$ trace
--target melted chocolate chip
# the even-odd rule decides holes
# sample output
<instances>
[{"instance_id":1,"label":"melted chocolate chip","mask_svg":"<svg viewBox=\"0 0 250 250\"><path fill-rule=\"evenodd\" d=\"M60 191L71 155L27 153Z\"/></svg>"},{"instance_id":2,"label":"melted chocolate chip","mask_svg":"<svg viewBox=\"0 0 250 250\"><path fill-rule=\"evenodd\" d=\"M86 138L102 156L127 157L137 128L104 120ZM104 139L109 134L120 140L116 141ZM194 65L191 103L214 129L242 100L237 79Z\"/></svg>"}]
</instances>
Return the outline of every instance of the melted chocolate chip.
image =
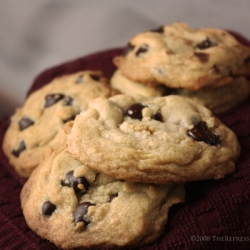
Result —
<instances>
[{"instance_id":1,"label":"melted chocolate chip","mask_svg":"<svg viewBox=\"0 0 250 250\"><path fill-rule=\"evenodd\" d=\"M83 82L84 75L79 75L76 81L77 85L78 84Z\"/></svg>"},{"instance_id":2,"label":"melted chocolate chip","mask_svg":"<svg viewBox=\"0 0 250 250\"><path fill-rule=\"evenodd\" d=\"M73 102L73 98L69 96L65 96L63 99L63 105L68 106L72 106Z\"/></svg>"},{"instance_id":3,"label":"melted chocolate chip","mask_svg":"<svg viewBox=\"0 0 250 250\"><path fill-rule=\"evenodd\" d=\"M151 119L157 120L158 121L162 121L162 117L161 113L157 112L156 114L152 115Z\"/></svg>"},{"instance_id":4,"label":"melted chocolate chip","mask_svg":"<svg viewBox=\"0 0 250 250\"><path fill-rule=\"evenodd\" d=\"M146 44L145 44L140 47L139 48L136 52L135 55L138 57L142 54L147 52L149 50L149 46Z\"/></svg>"},{"instance_id":5,"label":"melted chocolate chip","mask_svg":"<svg viewBox=\"0 0 250 250\"><path fill-rule=\"evenodd\" d=\"M109 202L112 202L114 198L115 199L117 196L118 198L118 193L113 193L115 194L111 194L109 200Z\"/></svg>"},{"instance_id":6,"label":"melted chocolate chip","mask_svg":"<svg viewBox=\"0 0 250 250\"><path fill-rule=\"evenodd\" d=\"M20 141L18 149L12 151L12 153L15 157L19 157L19 156L26 148L25 142L23 141L24 140Z\"/></svg>"},{"instance_id":7,"label":"melted chocolate chip","mask_svg":"<svg viewBox=\"0 0 250 250\"><path fill-rule=\"evenodd\" d=\"M162 33L164 32L164 26L161 26L155 29L150 30L151 32Z\"/></svg>"},{"instance_id":8,"label":"melted chocolate chip","mask_svg":"<svg viewBox=\"0 0 250 250\"><path fill-rule=\"evenodd\" d=\"M221 139L220 136L214 133L207 128L207 126L206 122L202 122L202 121L197 124L190 130L187 132L190 137L197 141L202 141L212 146L215 146L221 143Z\"/></svg>"},{"instance_id":9,"label":"melted chocolate chip","mask_svg":"<svg viewBox=\"0 0 250 250\"><path fill-rule=\"evenodd\" d=\"M85 224L86 225L90 223L90 222L86 216L88 212L88 208L91 206L95 206L96 205L89 202L82 202L84 203L80 203L76 208L73 214L74 218L74 221L75 225L79 222L84 222Z\"/></svg>"},{"instance_id":10,"label":"melted chocolate chip","mask_svg":"<svg viewBox=\"0 0 250 250\"><path fill-rule=\"evenodd\" d=\"M142 117L142 111L144 107L145 109L145 106L140 103L134 103L136 104L132 104L126 111L125 115L126 115L134 119L140 119L141 121Z\"/></svg>"},{"instance_id":11,"label":"melted chocolate chip","mask_svg":"<svg viewBox=\"0 0 250 250\"><path fill-rule=\"evenodd\" d=\"M194 56L198 57L199 60L203 63L205 63L209 61L209 54L203 53L194 53Z\"/></svg>"},{"instance_id":12,"label":"melted chocolate chip","mask_svg":"<svg viewBox=\"0 0 250 250\"><path fill-rule=\"evenodd\" d=\"M207 37L206 40L203 41L197 45L198 48L203 50L204 49L205 49L215 46L215 44L211 42Z\"/></svg>"},{"instance_id":13,"label":"melted chocolate chip","mask_svg":"<svg viewBox=\"0 0 250 250\"><path fill-rule=\"evenodd\" d=\"M34 121L27 117L24 117L19 121L18 126L19 124L19 129L22 131L31 126L34 124Z\"/></svg>"},{"instance_id":14,"label":"melted chocolate chip","mask_svg":"<svg viewBox=\"0 0 250 250\"><path fill-rule=\"evenodd\" d=\"M51 216L54 211L56 210L56 206L52 203L48 201L46 202L44 202L42 209L42 211L43 215L47 216Z\"/></svg>"},{"instance_id":15,"label":"melted chocolate chip","mask_svg":"<svg viewBox=\"0 0 250 250\"><path fill-rule=\"evenodd\" d=\"M50 94L45 97L45 103L44 108L48 108L48 107L52 106L59 101L64 98L64 94L57 93L55 94Z\"/></svg>"},{"instance_id":16,"label":"melted chocolate chip","mask_svg":"<svg viewBox=\"0 0 250 250\"><path fill-rule=\"evenodd\" d=\"M124 53L124 57L125 56L131 52L135 47L135 46L130 43L129 42L125 49Z\"/></svg>"},{"instance_id":17,"label":"melted chocolate chip","mask_svg":"<svg viewBox=\"0 0 250 250\"><path fill-rule=\"evenodd\" d=\"M93 80L98 81L100 80L100 76L95 74L90 74L90 76Z\"/></svg>"},{"instance_id":18,"label":"melted chocolate chip","mask_svg":"<svg viewBox=\"0 0 250 250\"><path fill-rule=\"evenodd\" d=\"M73 169L72 171L68 172L65 177L65 181L62 182L62 185L65 186L73 188L76 194L81 194L85 193L87 189L89 186L89 184L85 177L83 177L75 178L73 174L75 174L74 173Z\"/></svg>"}]
</instances>

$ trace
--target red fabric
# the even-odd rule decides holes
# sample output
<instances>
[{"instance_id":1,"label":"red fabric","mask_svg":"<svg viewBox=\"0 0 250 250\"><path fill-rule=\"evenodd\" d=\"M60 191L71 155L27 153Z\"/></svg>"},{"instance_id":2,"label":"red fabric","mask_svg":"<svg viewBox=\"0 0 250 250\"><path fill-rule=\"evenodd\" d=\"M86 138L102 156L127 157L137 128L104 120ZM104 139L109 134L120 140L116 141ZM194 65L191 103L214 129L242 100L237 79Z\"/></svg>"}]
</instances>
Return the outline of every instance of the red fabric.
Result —
<instances>
[{"instance_id":1,"label":"red fabric","mask_svg":"<svg viewBox=\"0 0 250 250\"><path fill-rule=\"evenodd\" d=\"M236 133L242 147L242 151L237 163L237 171L232 175L217 181L199 181L186 184L187 195L185 204L179 204L172 207L169 213L169 219L163 236L153 244L141 248L141 250L191 249L250 249L250 98L241 105L227 112L220 116L221 120ZM25 179L18 177L0 149L0 243L0 249L18 249L22 250L31 249L58 249L51 243L42 239L29 229L22 214L19 195ZM39 88L50 81L55 77L63 74L76 72L79 70L90 69L103 71L104 75L109 78L115 70L112 60L113 57L122 53L122 49L118 48L107 51L97 53L68 62L47 70L40 74L35 80L31 87L29 93ZM9 122L9 116L0 121L0 142L2 143L3 137ZM232 32L237 38L245 44L250 46L250 42L248 41L238 33Z\"/></svg>"}]
</instances>

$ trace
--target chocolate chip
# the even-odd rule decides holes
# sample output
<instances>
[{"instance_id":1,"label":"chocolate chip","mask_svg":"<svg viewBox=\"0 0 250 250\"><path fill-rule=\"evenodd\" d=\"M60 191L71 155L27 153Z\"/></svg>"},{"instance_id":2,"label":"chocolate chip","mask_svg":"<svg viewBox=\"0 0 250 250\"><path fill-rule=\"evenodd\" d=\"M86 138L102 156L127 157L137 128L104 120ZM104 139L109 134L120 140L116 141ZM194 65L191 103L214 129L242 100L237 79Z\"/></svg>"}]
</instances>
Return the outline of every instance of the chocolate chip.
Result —
<instances>
[{"instance_id":1,"label":"chocolate chip","mask_svg":"<svg viewBox=\"0 0 250 250\"><path fill-rule=\"evenodd\" d=\"M198 57L199 60L203 63L205 63L209 61L209 55L205 53L194 53L194 56Z\"/></svg>"},{"instance_id":2,"label":"chocolate chip","mask_svg":"<svg viewBox=\"0 0 250 250\"><path fill-rule=\"evenodd\" d=\"M100 76L95 74L90 74L90 76L93 80L98 81L100 80Z\"/></svg>"},{"instance_id":3,"label":"chocolate chip","mask_svg":"<svg viewBox=\"0 0 250 250\"><path fill-rule=\"evenodd\" d=\"M59 101L64 98L64 94L57 93L55 94L50 94L45 97L45 103L44 108L47 108L53 105Z\"/></svg>"},{"instance_id":4,"label":"chocolate chip","mask_svg":"<svg viewBox=\"0 0 250 250\"><path fill-rule=\"evenodd\" d=\"M204 49L205 49L215 46L215 44L211 42L207 37L206 40L203 41L197 45L198 48L203 50Z\"/></svg>"},{"instance_id":5,"label":"chocolate chip","mask_svg":"<svg viewBox=\"0 0 250 250\"><path fill-rule=\"evenodd\" d=\"M84 222L86 226L87 225L90 223L90 222L88 218L87 217L88 209L90 206L94 206L96 205L89 202L82 202L84 203L80 203L76 208L73 214L74 218L74 221L75 225L80 222Z\"/></svg>"},{"instance_id":6,"label":"chocolate chip","mask_svg":"<svg viewBox=\"0 0 250 250\"><path fill-rule=\"evenodd\" d=\"M76 115L74 115L70 117L63 120L63 123L66 123L75 119Z\"/></svg>"},{"instance_id":7,"label":"chocolate chip","mask_svg":"<svg viewBox=\"0 0 250 250\"><path fill-rule=\"evenodd\" d=\"M76 81L77 85L78 84L83 82L84 75L79 75Z\"/></svg>"},{"instance_id":8,"label":"chocolate chip","mask_svg":"<svg viewBox=\"0 0 250 250\"><path fill-rule=\"evenodd\" d=\"M56 210L56 206L52 203L49 201L45 202L44 203L42 209L42 211L43 215L47 216L51 216L54 211Z\"/></svg>"},{"instance_id":9,"label":"chocolate chip","mask_svg":"<svg viewBox=\"0 0 250 250\"><path fill-rule=\"evenodd\" d=\"M63 99L63 105L68 106L72 106L73 100L73 98L69 96L65 96Z\"/></svg>"},{"instance_id":10,"label":"chocolate chip","mask_svg":"<svg viewBox=\"0 0 250 250\"><path fill-rule=\"evenodd\" d=\"M187 132L190 137L197 141L202 141L212 146L215 146L221 143L221 137L208 129L207 126L206 122L202 122L202 121L197 124L190 130Z\"/></svg>"},{"instance_id":11,"label":"chocolate chip","mask_svg":"<svg viewBox=\"0 0 250 250\"><path fill-rule=\"evenodd\" d=\"M151 32L162 33L164 32L164 26L161 26L155 29L150 30Z\"/></svg>"},{"instance_id":12,"label":"chocolate chip","mask_svg":"<svg viewBox=\"0 0 250 250\"><path fill-rule=\"evenodd\" d=\"M147 52L149 50L149 46L146 44L144 44L140 47L139 48L136 52L135 55L138 57L142 54Z\"/></svg>"},{"instance_id":13,"label":"chocolate chip","mask_svg":"<svg viewBox=\"0 0 250 250\"><path fill-rule=\"evenodd\" d=\"M145 106L140 103L136 103L132 105L126 110L125 116L126 115L134 119L140 119L141 121L142 117L142 111L144 107L145 109Z\"/></svg>"},{"instance_id":14,"label":"chocolate chip","mask_svg":"<svg viewBox=\"0 0 250 250\"><path fill-rule=\"evenodd\" d=\"M18 126L19 124L19 129L22 131L31 126L34 124L34 121L27 117L24 117L19 121Z\"/></svg>"},{"instance_id":15,"label":"chocolate chip","mask_svg":"<svg viewBox=\"0 0 250 250\"><path fill-rule=\"evenodd\" d=\"M85 177L83 177L75 178L73 174L75 174L74 173L73 169L72 171L68 172L65 177L65 181L62 182L62 185L65 186L73 188L76 194L81 194L85 193L89 186L89 184Z\"/></svg>"},{"instance_id":16,"label":"chocolate chip","mask_svg":"<svg viewBox=\"0 0 250 250\"><path fill-rule=\"evenodd\" d=\"M118 197L118 193L113 193L115 194L111 194L109 200L109 202L112 202L114 198Z\"/></svg>"},{"instance_id":17,"label":"chocolate chip","mask_svg":"<svg viewBox=\"0 0 250 250\"><path fill-rule=\"evenodd\" d=\"M160 112L155 113L157 114L152 115L151 119L157 120L158 121L162 121L162 116Z\"/></svg>"},{"instance_id":18,"label":"chocolate chip","mask_svg":"<svg viewBox=\"0 0 250 250\"><path fill-rule=\"evenodd\" d=\"M12 151L12 153L15 157L19 157L19 156L26 148L25 142L23 141L24 140L20 141L18 149Z\"/></svg>"},{"instance_id":19,"label":"chocolate chip","mask_svg":"<svg viewBox=\"0 0 250 250\"><path fill-rule=\"evenodd\" d=\"M124 56L125 56L131 52L135 47L135 46L130 43L128 43L124 51Z\"/></svg>"}]
</instances>

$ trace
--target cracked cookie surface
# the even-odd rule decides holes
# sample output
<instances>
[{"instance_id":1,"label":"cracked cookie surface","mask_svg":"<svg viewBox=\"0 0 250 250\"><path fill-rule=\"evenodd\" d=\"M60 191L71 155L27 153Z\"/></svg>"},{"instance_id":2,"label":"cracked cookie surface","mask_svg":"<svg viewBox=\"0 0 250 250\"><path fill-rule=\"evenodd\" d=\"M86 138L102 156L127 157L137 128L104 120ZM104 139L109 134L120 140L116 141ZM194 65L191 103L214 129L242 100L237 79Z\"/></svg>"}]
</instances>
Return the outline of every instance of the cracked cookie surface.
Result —
<instances>
[{"instance_id":1,"label":"cracked cookie surface","mask_svg":"<svg viewBox=\"0 0 250 250\"><path fill-rule=\"evenodd\" d=\"M118 95L111 98L97 98L90 101L89 108L78 115L74 122L67 123L68 131L67 139L68 151L76 158L91 168L101 171L116 178L138 182L161 183L183 183L189 181L207 179L218 179L235 171L235 162L240 152L239 143L234 133L211 114L211 111L198 103L187 98L172 95L164 97L148 97L138 96Z\"/></svg>"},{"instance_id":2,"label":"cracked cookie surface","mask_svg":"<svg viewBox=\"0 0 250 250\"><path fill-rule=\"evenodd\" d=\"M224 30L213 28L203 28L197 29L189 27L186 23L177 22L170 25L164 25L159 29L140 33L131 38L124 55L115 57L114 63L126 77L134 81L150 85L154 85L163 84L169 87L176 88L184 88L192 90L197 90L207 87L214 88L232 83L232 78L240 76L250 76L250 48L245 46L236 40L231 34Z\"/></svg>"},{"instance_id":3,"label":"cracked cookie surface","mask_svg":"<svg viewBox=\"0 0 250 250\"><path fill-rule=\"evenodd\" d=\"M167 222L169 209L173 204L184 202L184 190L183 185L176 184L164 185L160 185L137 183L132 183L124 181L120 181L89 168L72 157L65 148L59 152L55 152L48 158L41 165L35 169L23 188L21 194L21 202L24 215L28 225L34 231L43 238L49 240L59 247L65 249L69 249L99 247L138 246L147 244L157 239L162 233Z\"/></svg>"},{"instance_id":4,"label":"cracked cookie surface","mask_svg":"<svg viewBox=\"0 0 250 250\"><path fill-rule=\"evenodd\" d=\"M66 122L74 119L76 115L86 108L90 99L100 96L110 97L111 90L106 80L100 72L90 71L81 71L74 74L66 75L56 78L40 89L32 93L26 100L23 106L17 109L11 118L10 125L7 130L4 138L3 149L11 164L20 176L28 177L33 170L47 155L60 146L60 136L58 141L57 134Z\"/></svg>"}]
</instances>

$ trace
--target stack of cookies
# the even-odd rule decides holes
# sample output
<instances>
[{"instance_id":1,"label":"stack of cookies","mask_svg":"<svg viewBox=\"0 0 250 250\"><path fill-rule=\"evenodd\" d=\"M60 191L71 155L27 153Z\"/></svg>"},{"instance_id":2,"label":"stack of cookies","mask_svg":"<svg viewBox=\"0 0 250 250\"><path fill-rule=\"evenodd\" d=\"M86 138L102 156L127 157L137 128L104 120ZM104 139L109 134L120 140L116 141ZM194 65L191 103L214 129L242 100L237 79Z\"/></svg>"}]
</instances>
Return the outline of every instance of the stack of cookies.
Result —
<instances>
[{"instance_id":1,"label":"stack of cookies","mask_svg":"<svg viewBox=\"0 0 250 250\"><path fill-rule=\"evenodd\" d=\"M139 34L132 39L124 55L113 58L117 68L110 81L103 76L102 72L87 70L56 78L29 96L22 108L17 109L6 132L3 144L3 149L11 164L19 175L28 179L21 192L21 203L24 216L29 227L39 235L63 249L76 249L111 247L138 247L151 243L161 236L168 219L168 210L175 204L185 202L185 183L198 180L219 179L236 171L235 163L240 153L240 146L235 133L222 123L215 115L243 102L248 96L250 87L246 79L249 75L250 49L237 42L226 30L206 29L195 30L182 23L174 23L153 31L149 31Z\"/></svg>"},{"instance_id":2,"label":"stack of cookies","mask_svg":"<svg viewBox=\"0 0 250 250\"><path fill-rule=\"evenodd\" d=\"M175 94L188 97L199 102L208 108L215 114L220 114L244 101L249 96L250 88L250 82L245 78L250 76L250 56L249 47L244 46L229 33L224 30L212 28L206 28L196 29L189 27L184 23L175 23L171 25L165 25L155 30L148 31L135 35L129 42L125 51L124 55L115 57L114 62L118 69L113 76L111 80L112 86L118 89L123 93L130 93L134 91L140 94L151 96L160 96L164 95Z\"/></svg>"}]
</instances>

